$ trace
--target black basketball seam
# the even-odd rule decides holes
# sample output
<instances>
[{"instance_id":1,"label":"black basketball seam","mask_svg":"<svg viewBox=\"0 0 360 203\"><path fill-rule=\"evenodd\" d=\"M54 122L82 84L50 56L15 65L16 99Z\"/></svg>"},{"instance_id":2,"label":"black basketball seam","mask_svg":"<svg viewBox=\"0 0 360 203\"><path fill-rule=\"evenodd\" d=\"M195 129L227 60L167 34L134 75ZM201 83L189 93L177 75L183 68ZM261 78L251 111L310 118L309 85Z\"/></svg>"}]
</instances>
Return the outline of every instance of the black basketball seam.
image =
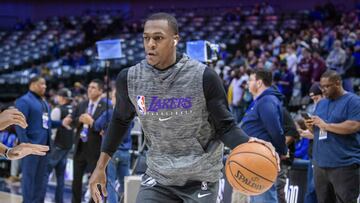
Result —
<instances>
[{"instance_id":1,"label":"black basketball seam","mask_svg":"<svg viewBox=\"0 0 360 203\"><path fill-rule=\"evenodd\" d=\"M261 156L268 160L273 164L276 169L277 169L277 165L274 164L272 160L271 160L267 157L259 153L253 152L238 152L234 154L230 154L232 155L228 157L228 159L233 156L239 154L243 153L252 154L256 154Z\"/></svg>"},{"instance_id":2,"label":"black basketball seam","mask_svg":"<svg viewBox=\"0 0 360 203\"><path fill-rule=\"evenodd\" d=\"M239 165L250 172L264 179L264 180L268 180L266 181L273 183L276 181L272 181L258 174L243 166L243 165L236 162L235 161L229 161L229 165L231 162L233 162Z\"/></svg>"},{"instance_id":3,"label":"black basketball seam","mask_svg":"<svg viewBox=\"0 0 360 203\"><path fill-rule=\"evenodd\" d=\"M242 186L234 176L230 166L228 166L230 171L231 175L236 182L238 183L238 187L239 186L245 190L258 194L260 192L258 191L254 191L250 189L248 189Z\"/></svg>"}]
</instances>

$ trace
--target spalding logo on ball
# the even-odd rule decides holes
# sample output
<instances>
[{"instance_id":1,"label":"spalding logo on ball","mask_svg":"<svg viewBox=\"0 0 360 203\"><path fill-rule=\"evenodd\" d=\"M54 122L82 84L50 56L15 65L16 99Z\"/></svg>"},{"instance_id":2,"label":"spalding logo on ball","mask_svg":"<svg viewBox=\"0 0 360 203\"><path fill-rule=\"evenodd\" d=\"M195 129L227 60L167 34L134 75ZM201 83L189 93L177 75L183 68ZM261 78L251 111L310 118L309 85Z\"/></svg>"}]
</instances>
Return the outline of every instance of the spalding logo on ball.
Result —
<instances>
[{"instance_id":1,"label":"spalding logo on ball","mask_svg":"<svg viewBox=\"0 0 360 203\"><path fill-rule=\"evenodd\" d=\"M242 193L248 195L258 195L266 191L275 183L278 173L277 163L276 158L268 148L262 144L254 142L239 145L231 152L226 162L225 168L225 172L227 179L232 187Z\"/></svg>"}]
</instances>

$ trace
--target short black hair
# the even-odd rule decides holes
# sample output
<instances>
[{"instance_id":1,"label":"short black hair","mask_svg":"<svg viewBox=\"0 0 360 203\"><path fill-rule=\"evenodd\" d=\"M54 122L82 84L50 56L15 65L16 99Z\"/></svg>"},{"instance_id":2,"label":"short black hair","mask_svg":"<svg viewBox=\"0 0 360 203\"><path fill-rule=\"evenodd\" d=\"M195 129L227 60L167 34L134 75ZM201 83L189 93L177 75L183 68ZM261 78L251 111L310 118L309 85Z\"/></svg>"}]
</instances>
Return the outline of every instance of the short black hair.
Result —
<instances>
[{"instance_id":1,"label":"short black hair","mask_svg":"<svg viewBox=\"0 0 360 203\"><path fill-rule=\"evenodd\" d=\"M256 68L258 69L253 70L251 74L255 74L256 81L257 80L262 80L265 86L270 87L272 85L273 75L272 77L272 72L268 70L264 69L262 69Z\"/></svg>"},{"instance_id":2,"label":"short black hair","mask_svg":"<svg viewBox=\"0 0 360 203\"><path fill-rule=\"evenodd\" d=\"M98 79L93 79L93 81L92 79L90 83L96 83L97 84L99 89L103 91L104 89L104 82L102 80Z\"/></svg>"},{"instance_id":3,"label":"short black hair","mask_svg":"<svg viewBox=\"0 0 360 203\"><path fill-rule=\"evenodd\" d=\"M169 13L159 12L160 13L155 13L149 16L145 21L144 25L145 25L147 21L154 20L166 20L168 23L169 27L173 30L174 34L178 34L179 33L178 28L178 24L176 18L170 14Z\"/></svg>"},{"instance_id":4,"label":"short black hair","mask_svg":"<svg viewBox=\"0 0 360 203\"><path fill-rule=\"evenodd\" d=\"M336 71L332 70L328 70L322 74L321 77L322 78L327 78L332 82L342 81L341 77Z\"/></svg>"},{"instance_id":5,"label":"short black hair","mask_svg":"<svg viewBox=\"0 0 360 203\"><path fill-rule=\"evenodd\" d=\"M36 76L31 77L28 84L29 86L34 83L38 82L39 80L43 79L43 77L38 75Z\"/></svg>"}]
</instances>

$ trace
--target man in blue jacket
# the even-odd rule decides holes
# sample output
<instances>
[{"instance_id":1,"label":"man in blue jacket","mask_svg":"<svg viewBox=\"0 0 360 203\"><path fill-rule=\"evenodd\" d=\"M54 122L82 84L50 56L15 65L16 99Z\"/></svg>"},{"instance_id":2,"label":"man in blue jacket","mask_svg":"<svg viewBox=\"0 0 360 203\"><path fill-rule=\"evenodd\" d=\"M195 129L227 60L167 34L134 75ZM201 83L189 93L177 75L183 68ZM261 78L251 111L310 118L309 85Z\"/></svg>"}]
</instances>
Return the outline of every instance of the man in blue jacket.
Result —
<instances>
[{"instance_id":1,"label":"man in blue jacket","mask_svg":"<svg viewBox=\"0 0 360 203\"><path fill-rule=\"evenodd\" d=\"M29 92L16 100L15 105L24 115L28 124L28 127L24 129L16 125L16 130L20 143L29 143L45 145L49 146L49 142L51 133L51 123L49 119L50 108L44 97L46 89L46 84L45 79L39 76L31 77L29 84ZM47 156L37 156L31 155L26 157L22 161L22 181L21 186L22 190L23 202L25 203L29 202L34 203L43 202L46 187L44 179L47 167Z\"/></svg>"},{"instance_id":2,"label":"man in blue jacket","mask_svg":"<svg viewBox=\"0 0 360 203\"><path fill-rule=\"evenodd\" d=\"M275 148L277 153L281 156L287 154L287 150L284 133L282 126L282 105L281 101L282 95L275 88L271 88L272 80L272 74L270 71L262 69L258 69L250 74L249 83L249 91L253 96L254 100L249 107L240 124L241 128L250 136L258 138L272 143ZM251 202L254 203L278 203L275 184L268 191L260 195L251 197Z\"/></svg>"}]
</instances>

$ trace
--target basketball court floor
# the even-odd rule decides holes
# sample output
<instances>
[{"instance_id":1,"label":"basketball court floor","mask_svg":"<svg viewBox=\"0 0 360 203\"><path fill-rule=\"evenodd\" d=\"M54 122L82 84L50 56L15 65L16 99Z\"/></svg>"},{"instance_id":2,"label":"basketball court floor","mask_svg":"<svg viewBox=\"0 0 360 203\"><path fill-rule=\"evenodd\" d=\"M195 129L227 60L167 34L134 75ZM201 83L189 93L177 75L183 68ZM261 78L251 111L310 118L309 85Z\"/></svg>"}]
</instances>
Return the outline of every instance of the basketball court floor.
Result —
<instances>
[{"instance_id":1,"label":"basketball court floor","mask_svg":"<svg viewBox=\"0 0 360 203\"><path fill-rule=\"evenodd\" d=\"M22 201L20 182L10 183L3 178L0 178L0 202L3 203L21 203ZM55 189L55 185L49 184L45 200L45 203L51 203L55 202L54 199ZM71 202L71 188L70 184L65 186L64 197L64 202Z\"/></svg>"}]
</instances>

